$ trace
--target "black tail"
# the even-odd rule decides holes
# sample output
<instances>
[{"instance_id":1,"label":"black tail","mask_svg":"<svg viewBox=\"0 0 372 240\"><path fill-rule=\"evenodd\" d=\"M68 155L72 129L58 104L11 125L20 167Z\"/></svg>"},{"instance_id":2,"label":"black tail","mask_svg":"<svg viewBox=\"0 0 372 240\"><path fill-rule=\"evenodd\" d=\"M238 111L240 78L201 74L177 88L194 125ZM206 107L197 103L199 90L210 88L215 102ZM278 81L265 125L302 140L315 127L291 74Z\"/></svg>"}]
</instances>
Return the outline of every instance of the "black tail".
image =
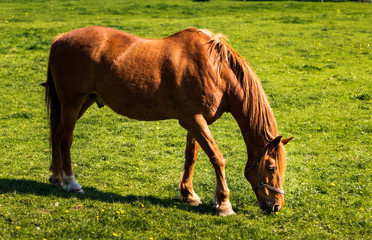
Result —
<instances>
[{"instance_id":1,"label":"black tail","mask_svg":"<svg viewBox=\"0 0 372 240\"><path fill-rule=\"evenodd\" d=\"M51 162L50 169L53 173L54 178L62 176L62 161L60 139L60 129L61 107L61 103L58 97L50 67L48 64L47 80L45 84L45 100L47 107L49 116L50 134L50 145L52 152L52 158Z\"/></svg>"}]
</instances>

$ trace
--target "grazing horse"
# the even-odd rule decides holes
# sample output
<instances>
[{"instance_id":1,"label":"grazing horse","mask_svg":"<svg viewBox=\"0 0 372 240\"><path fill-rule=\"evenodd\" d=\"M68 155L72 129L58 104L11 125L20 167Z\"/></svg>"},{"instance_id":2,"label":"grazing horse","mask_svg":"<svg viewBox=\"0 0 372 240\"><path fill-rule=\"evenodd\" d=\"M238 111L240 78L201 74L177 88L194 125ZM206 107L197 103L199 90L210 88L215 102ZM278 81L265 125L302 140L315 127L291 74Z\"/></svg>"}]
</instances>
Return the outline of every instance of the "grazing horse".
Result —
<instances>
[{"instance_id":1,"label":"grazing horse","mask_svg":"<svg viewBox=\"0 0 372 240\"><path fill-rule=\"evenodd\" d=\"M205 151L214 167L217 181L215 193L215 205L218 215L224 216L234 214L229 198L229 191L225 176L225 160L207 126L220 118L223 113L230 112L239 125L247 147L248 159L245 169L245 176L252 186L262 209L270 213L279 211L284 203L283 180L286 162L284 146L291 138L283 139L279 136L274 116L261 84L253 70L243 57L224 41L222 35L215 35L208 31L189 28L162 39L148 39L135 36L108 27L86 27L59 35L53 41L50 52L45 96L50 118L50 142L52 150L52 157L50 169L53 173L49 181L56 186L64 186L68 192L83 193L82 187L77 183L72 170L70 151L73 140L73 132L76 122L95 101L100 106L106 105L119 114L135 119L148 121L168 119L177 119L180 125L188 131L184 167L179 184L182 200L192 205L198 205L202 202L193 189L192 183L194 166L200 147Z\"/></svg>"}]
</instances>

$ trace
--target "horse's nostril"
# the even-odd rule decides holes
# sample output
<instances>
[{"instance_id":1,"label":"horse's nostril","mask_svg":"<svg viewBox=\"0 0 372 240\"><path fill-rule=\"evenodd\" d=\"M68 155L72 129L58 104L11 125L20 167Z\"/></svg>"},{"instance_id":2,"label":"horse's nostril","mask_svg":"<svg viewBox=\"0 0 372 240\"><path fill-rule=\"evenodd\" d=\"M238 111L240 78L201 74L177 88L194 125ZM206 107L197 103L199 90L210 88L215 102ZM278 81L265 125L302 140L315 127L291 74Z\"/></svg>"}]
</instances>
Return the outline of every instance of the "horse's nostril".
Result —
<instances>
[{"instance_id":1,"label":"horse's nostril","mask_svg":"<svg viewBox=\"0 0 372 240\"><path fill-rule=\"evenodd\" d=\"M274 207L274 212L278 212L280 208L280 206L276 204Z\"/></svg>"},{"instance_id":2,"label":"horse's nostril","mask_svg":"<svg viewBox=\"0 0 372 240\"><path fill-rule=\"evenodd\" d=\"M272 203L273 202L267 201L265 201L261 203L260 208L268 213L268 214L278 212L280 209L280 205Z\"/></svg>"}]
</instances>

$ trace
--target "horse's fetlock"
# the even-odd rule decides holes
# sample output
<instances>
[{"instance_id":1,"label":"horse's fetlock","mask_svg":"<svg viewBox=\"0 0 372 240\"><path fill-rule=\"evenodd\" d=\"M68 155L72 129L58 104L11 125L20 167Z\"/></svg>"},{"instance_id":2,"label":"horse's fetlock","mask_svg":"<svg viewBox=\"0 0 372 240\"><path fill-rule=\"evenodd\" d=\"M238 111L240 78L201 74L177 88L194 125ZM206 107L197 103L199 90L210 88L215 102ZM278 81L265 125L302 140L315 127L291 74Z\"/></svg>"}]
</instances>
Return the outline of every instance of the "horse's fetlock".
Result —
<instances>
[{"instance_id":1,"label":"horse's fetlock","mask_svg":"<svg viewBox=\"0 0 372 240\"><path fill-rule=\"evenodd\" d=\"M184 183L180 183L179 188L181 195L185 197L192 195L193 195L193 190L192 186L189 185L191 184Z\"/></svg>"},{"instance_id":2,"label":"horse's fetlock","mask_svg":"<svg viewBox=\"0 0 372 240\"><path fill-rule=\"evenodd\" d=\"M217 198L223 202L224 201L227 199L227 200L229 199L229 195L230 195L229 191L220 190L216 192Z\"/></svg>"}]
</instances>

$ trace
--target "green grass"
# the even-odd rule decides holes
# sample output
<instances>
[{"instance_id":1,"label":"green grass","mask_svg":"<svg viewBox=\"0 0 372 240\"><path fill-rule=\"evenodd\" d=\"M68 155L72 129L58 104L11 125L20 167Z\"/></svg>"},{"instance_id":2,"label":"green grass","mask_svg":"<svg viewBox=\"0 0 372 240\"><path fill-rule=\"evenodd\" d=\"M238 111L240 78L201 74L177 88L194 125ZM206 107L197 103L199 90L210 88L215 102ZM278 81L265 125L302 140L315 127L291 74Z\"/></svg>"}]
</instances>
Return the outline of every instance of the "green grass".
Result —
<instances>
[{"instance_id":1,"label":"green grass","mask_svg":"<svg viewBox=\"0 0 372 240\"><path fill-rule=\"evenodd\" d=\"M161 0L153 1L72 1L0 1L0 239L87 239L91 238L154 239L320 239L368 239L371 235L372 92L372 79L371 4L353 3L212 1L203 2ZM250 62L260 78L274 111L280 132L285 137L296 137L287 147L288 163L285 179L286 201L284 209L279 214L265 215L257 206L256 198L242 174L246 160L245 147L238 127L231 115L226 114L210 128L227 161L227 179L231 192L231 201L237 215L224 218L215 216L212 200L215 184L214 171L205 154L201 152L195 170L194 189L203 199L203 206L193 207L179 201L178 182L183 165L186 132L174 120L157 122L139 122L117 115L107 108L91 107L77 125L72 153L75 175L87 194L80 196L71 195L48 185L49 170L48 131L47 116L43 100L43 89L39 84L45 81L48 53L51 41L57 34L88 25L105 25L145 37L160 38L190 26L223 33L230 39L230 44Z\"/></svg>"}]
</instances>

